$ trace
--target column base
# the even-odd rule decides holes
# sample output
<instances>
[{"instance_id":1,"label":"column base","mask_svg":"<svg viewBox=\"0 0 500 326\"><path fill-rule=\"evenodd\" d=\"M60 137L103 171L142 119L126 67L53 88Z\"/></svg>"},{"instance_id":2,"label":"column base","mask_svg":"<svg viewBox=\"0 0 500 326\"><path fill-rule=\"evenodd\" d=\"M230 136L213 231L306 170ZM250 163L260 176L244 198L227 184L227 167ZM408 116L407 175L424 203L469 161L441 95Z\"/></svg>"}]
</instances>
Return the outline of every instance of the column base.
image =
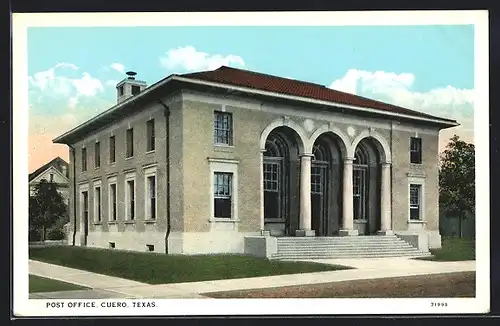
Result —
<instances>
[{"instance_id":1,"label":"column base","mask_svg":"<svg viewBox=\"0 0 500 326\"><path fill-rule=\"evenodd\" d=\"M388 230L382 231L384 230L379 230L378 232L377 230L377 235L394 235L394 234L393 230Z\"/></svg>"},{"instance_id":2,"label":"column base","mask_svg":"<svg viewBox=\"0 0 500 326\"><path fill-rule=\"evenodd\" d=\"M268 230L261 230L260 233L261 231L261 236L271 236L271 232Z\"/></svg>"},{"instance_id":3,"label":"column base","mask_svg":"<svg viewBox=\"0 0 500 326\"><path fill-rule=\"evenodd\" d=\"M312 237L316 235L316 234L315 230L296 230L295 236L300 237Z\"/></svg>"},{"instance_id":4,"label":"column base","mask_svg":"<svg viewBox=\"0 0 500 326\"><path fill-rule=\"evenodd\" d=\"M342 229L344 230L339 230L339 235L342 236L355 236L359 235L358 230L350 229Z\"/></svg>"}]
</instances>

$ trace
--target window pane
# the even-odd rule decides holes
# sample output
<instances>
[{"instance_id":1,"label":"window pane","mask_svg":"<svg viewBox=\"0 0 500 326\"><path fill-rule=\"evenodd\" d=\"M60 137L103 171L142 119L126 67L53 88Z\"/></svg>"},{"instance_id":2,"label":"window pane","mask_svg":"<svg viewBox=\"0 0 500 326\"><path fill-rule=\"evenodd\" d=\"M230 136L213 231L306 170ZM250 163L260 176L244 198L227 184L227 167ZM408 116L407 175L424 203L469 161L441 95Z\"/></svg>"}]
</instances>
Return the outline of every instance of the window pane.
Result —
<instances>
[{"instance_id":1,"label":"window pane","mask_svg":"<svg viewBox=\"0 0 500 326\"><path fill-rule=\"evenodd\" d=\"M214 198L215 209L214 216L218 218L231 218L231 200L229 197L228 199L224 198L216 198L215 200Z\"/></svg>"}]
</instances>

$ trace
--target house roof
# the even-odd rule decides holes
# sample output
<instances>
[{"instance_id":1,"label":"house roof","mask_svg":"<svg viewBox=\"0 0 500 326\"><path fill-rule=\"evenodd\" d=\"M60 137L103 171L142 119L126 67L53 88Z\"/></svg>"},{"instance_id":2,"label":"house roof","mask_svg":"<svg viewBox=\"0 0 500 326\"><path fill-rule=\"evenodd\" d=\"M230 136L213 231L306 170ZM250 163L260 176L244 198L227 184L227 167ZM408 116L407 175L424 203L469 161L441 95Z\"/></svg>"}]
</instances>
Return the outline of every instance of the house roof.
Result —
<instances>
[{"instance_id":1,"label":"house roof","mask_svg":"<svg viewBox=\"0 0 500 326\"><path fill-rule=\"evenodd\" d=\"M56 157L33 172L29 174L29 180L30 182L38 176L44 172L51 167L53 167L62 173L64 176L69 177L69 165L66 161L59 157ZM63 173L62 168L62 166L66 166L66 173Z\"/></svg>"},{"instance_id":2,"label":"house roof","mask_svg":"<svg viewBox=\"0 0 500 326\"><path fill-rule=\"evenodd\" d=\"M224 66L214 70L183 74L173 74L150 86L137 95L132 97L102 113L53 140L56 143L70 143L90 133L111 123L116 119L135 110L140 110L141 106L137 105L140 101L155 96L163 96L178 89L189 88L231 91L236 91L243 94L256 95L278 99L307 102L331 107L340 106L348 110L369 112L369 114L398 116L401 118L436 124L446 128L459 125L455 120L443 118L375 100L332 89L322 85L240 69ZM171 88L165 88L168 84Z\"/></svg>"},{"instance_id":3,"label":"house roof","mask_svg":"<svg viewBox=\"0 0 500 326\"><path fill-rule=\"evenodd\" d=\"M308 82L286 78L245 70L224 66L215 70L184 74L180 76L227 84L251 88L266 91L319 100L375 109L419 117L438 119L451 122L457 122L450 119L446 119L386 103L340 91L329 88L325 86Z\"/></svg>"}]
</instances>

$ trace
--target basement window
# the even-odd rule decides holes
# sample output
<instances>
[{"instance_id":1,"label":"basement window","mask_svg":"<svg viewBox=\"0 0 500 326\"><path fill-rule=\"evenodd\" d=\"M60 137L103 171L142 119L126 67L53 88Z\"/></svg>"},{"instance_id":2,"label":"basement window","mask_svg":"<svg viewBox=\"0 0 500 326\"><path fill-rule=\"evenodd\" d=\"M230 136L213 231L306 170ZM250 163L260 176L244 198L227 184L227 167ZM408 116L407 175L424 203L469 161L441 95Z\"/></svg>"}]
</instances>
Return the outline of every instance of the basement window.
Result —
<instances>
[{"instance_id":1,"label":"basement window","mask_svg":"<svg viewBox=\"0 0 500 326\"><path fill-rule=\"evenodd\" d=\"M115 242L109 242L109 247L110 249L114 249L115 247Z\"/></svg>"},{"instance_id":2,"label":"basement window","mask_svg":"<svg viewBox=\"0 0 500 326\"><path fill-rule=\"evenodd\" d=\"M154 250L154 245L152 245L148 244L147 246L146 244L148 251L153 252Z\"/></svg>"}]
</instances>

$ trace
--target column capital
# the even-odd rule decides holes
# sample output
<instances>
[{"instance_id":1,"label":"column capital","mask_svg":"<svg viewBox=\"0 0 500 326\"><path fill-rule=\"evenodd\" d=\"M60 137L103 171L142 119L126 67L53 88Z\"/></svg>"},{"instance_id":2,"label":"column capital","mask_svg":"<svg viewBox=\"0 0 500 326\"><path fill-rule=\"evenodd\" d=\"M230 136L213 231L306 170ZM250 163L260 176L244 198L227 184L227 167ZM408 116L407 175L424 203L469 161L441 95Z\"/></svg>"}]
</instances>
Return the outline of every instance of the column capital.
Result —
<instances>
[{"instance_id":1,"label":"column capital","mask_svg":"<svg viewBox=\"0 0 500 326\"><path fill-rule=\"evenodd\" d=\"M260 153L263 154L268 150L265 149L260 149Z\"/></svg>"},{"instance_id":2,"label":"column capital","mask_svg":"<svg viewBox=\"0 0 500 326\"><path fill-rule=\"evenodd\" d=\"M311 153L303 153L299 155L301 158L307 157L311 158L315 156Z\"/></svg>"},{"instance_id":3,"label":"column capital","mask_svg":"<svg viewBox=\"0 0 500 326\"><path fill-rule=\"evenodd\" d=\"M385 162L383 162L382 161L381 166L387 168L392 166L392 163L389 161Z\"/></svg>"}]
</instances>

